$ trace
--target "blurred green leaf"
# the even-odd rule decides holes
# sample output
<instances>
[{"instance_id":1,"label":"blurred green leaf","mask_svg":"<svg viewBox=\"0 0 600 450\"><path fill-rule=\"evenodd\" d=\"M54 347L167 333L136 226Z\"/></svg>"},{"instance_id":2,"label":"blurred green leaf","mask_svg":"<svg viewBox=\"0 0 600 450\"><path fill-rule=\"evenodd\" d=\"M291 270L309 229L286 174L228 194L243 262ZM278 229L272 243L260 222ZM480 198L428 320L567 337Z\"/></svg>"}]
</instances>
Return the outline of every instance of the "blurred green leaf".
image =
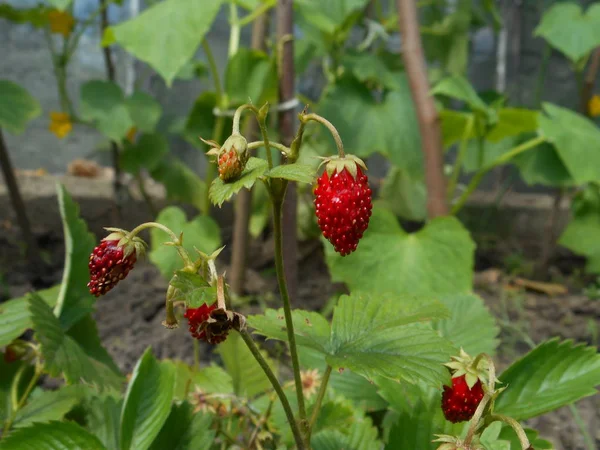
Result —
<instances>
[{"instance_id":1,"label":"blurred green leaf","mask_svg":"<svg viewBox=\"0 0 600 450\"><path fill-rule=\"evenodd\" d=\"M267 162L261 158L250 157L243 172L240 177L230 182L225 183L218 177L213 181L210 187L209 194L211 200L214 205L220 206L243 188L250 189L260 177L264 175L268 168Z\"/></svg>"},{"instance_id":2,"label":"blurred green leaf","mask_svg":"<svg viewBox=\"0 0 600 450\"><path fill-rule=\"evenodd\" d=\"M152 134L162 114L162 108L160 104L155 98L150 95L140 91L135 91L131 96L126 99L125 103L131 117L135 126L139 131Z\"/></svg>"},{"instance_id":3,"label":"blurred green leaf","mask_svg":"<svg viewBox=\"0 0 600 450\"><path fill-rule=\"evenodd\" d=\"M185 212L179 208L172 205L163 209L155 220L168 227L178 236L183 232L183 245L192 259L196 259L196 252L194 248L209 254L221 246L220 231L218 226L214 220L208 216L199 215L188 222ZM183 263L175 248L162 244L171 241L170 237L162 231L154 228L151 231L151 250L148 257L159 269L165 278L170 279L176 270L183 267Z\"/></svg>"},{"instance_id":4,"label":"blurred green leaf","mask_svg":"<svg viewBox=\"0 0 600 450\"><path fill-rule=\"evenodd\" d=\"M340 32L343 27L346 23L353 15L358 13L366 7L368 0L328 0L326 3L318 0L295 0L294 6L299 15L314 26L321 31L331 35Z\"/></svg>"},{"instance_id":5,"label":"blurred green leaf","mask_svg":"<svg viewBox=\"0 0 600 450\"><path fill-rule=\"evenodd\" d=\"M543 103L544 114L539 117L540 132L555 146L558 153L573 179L579 184L591 181L600 180L600 131L596 124L576 112L548 103Z\"/></svg>"},{"instance_id":6,"label":"blurred green leaf","mask_svg":"<svg viewBox=\"0 0 600 450\"><path fill-rule=\"evenodd\" d=\"M25 131L26 126L29 121L40 115L41 111L41 107L38 101L33 97L23 88L17 84L7 80L0 80L0 127L5 128L9 133L20 134Z\"/></svg>"},{"instance_id":7,"label":"blurred green leaf","mask_svg":"<svg viewBox=\"0 0 600 450\"><path fill-rule=\"evenodd\" d=\"M409 87L405 74L398 74L398 81L401 88L390 91L378 103L374 98L371 91L358 81L350 77L345 77L326 89L319 104L318 113L330 120L337 129L345 145L346 152L364 158L376 152L386 155L394 165L405 170L412 175L420 174L423 170L420 135ZM332 142L331 137L326 133L327 142Z\"/></svg>"},{"instance_id":8,"label":"blurred green leaf","mask_svg":"<svg viewBox=\"0 0 600 450\"><path fill-rule=\"evenodd\" d=\"M48 13L50 8L45 5L40 5L30 8L14 8L11 4L4 3L0 5L0 17L15 23L28 23L37 28L45 27L48 22Z\"/></svg>"},{"instance_id":9,"label":"blurred green leaf","mask_svg":"<svg viewBox=\"0 0 600 450\"><path fill-rule=\"evenodd\" d=\"M339 430L326 429L315 434L311 440L311 447L315 450L338 450L342 449L363 450L380 450L382 444L378 439L378 433L377 428L373 426L371 419L367 417L363 417L359 419L356 419L349 429L346 434Z\"/></svg>"},{"instance_id":10,"label":"blurred green leaf","mask_svg":"<svg viewBox=\"0 0 600 450\"><path fill-rule=\"evenodd\" d=\"M72 2L72 0L48 0L48 3L60 10L65 10Z\"/></svg>"},{"instance_id":11,"label":"blurred green leaf","mask_svg":"<svg viewBox=\"0 0 600 450\"><path fill-rule=\"evenodd\" d=\"M380 196L390 210L395 214L403 219L417 221L424 221L427 216L426 206L427 196L427 190L422 176L411 176L406 170L396 167L392 167L388 172L381 187Z\"/></svg>"},{"instance_id":12,"label":"blurred green leaf","mask_svg":"<svg viewBox=\"0 0 600 450\"><path fill-rule=\"evenodd\" d=\"M273 102L277 100L277 71L274 59L270 58L267 54L261 51L245 48L240 48L236 54L229 60L225 74L225 90L231 103L235 105L239 105L251 102L258 105L262 105L266 101Z\"/></svg>"},{"instance_id":13,"label":"blurred green leaf","mask_svg":"<svg viewBox=\"0 0 600 450\"><path fill-rule=\"evenodd\" d=\"M465 102L473 111L487 112L488 107L482 99L481 99L467 79L460 75L453 75L443 79L432 88L431 93L434 95L441 95Z\"/></svg>"},{"instance_id":14,"label":"blurred green leaf","mask_svg":"<svg viewBox=\"0 0 600 450\"><path fill-rule=\"evenodd\" d=\"M548 186L567 186L575 184L575 183L553 145L544 142L532 151L528 151L516 156L512 161L517 166L524 181L529 185L540 184Z\"/></svg>"},{"instance_id":15,"label":"blurred green leaf","mask_svg":"<svg viewBox=\"0 0 600 450\"><path fill-rule=\"evenodd\" d=\"M166 138L161 133L154 133L150 134L142 134L136 142L132 144L126 144L121 154L121 169L132 174L136 174L142 169L147 169L151 171L157 168L169 151L168 142Z\"/></svg>"},{"instance_id":16,"label":"blurred green leaf","mask_svg":"<svg viewBox=\"0 0 600 450\"><path fill-rule=\"evenodd\" d=\"M523 428L531 444L534 449L547 450L552 450L555 448L552 443L546 440L539 437L539 433L535 430L528 428ZM513 429L509 425L504 425L500 433L499 438L506 440L510 442L510 448L513 450L517 450L521 448L521 446L517 436Z\"/></svg>"},{"instance_id":17,"label":"blurred green leaf","mask_svg":"<svg viewBox=\"0 0 600 450\"><path fill-rule=\"evenodd\" d=\"M207 394L233 394L233 389L231 376L221 367L216 365L212 365L196 370L184 362L175 360L163 360L163 364L169 364L173 365L175 372L175 377L174 400L180 401L186 400L190 394L200 391Z\"/></svg>"},{"instance_id":18,"label":"blurred green leaf","mask_svg":"<svg viewBox=\"0 0 600 450\"><path fill-rule=\"evenodd\" d=\"M192 406L187 401L180 404L173 404L170 413L159 434L150 446L150 450L209 450L215 439L215 431L211 429L211 424L213 419L210 414L202 413L195 413Z\"/></svg>"},{"instance_id":19,"label":"blurred green leaf","mask_svg":"<svg viewBox=\"0 0 600 450\"><path fill-rule=\"evenodd\" d=\"M343 54L342 64L349 69L358 80L364 83L370 83L379 85L387 89L403 89L402 82L399 72L393 70L386 64L386 60L376 54L365 52L361 52L349 50Z\"/></svg>"},{"instance_id":20,"label":"blurred green leaf","mask_svg":"<svg viewBox=\"0 0 600 450\"><path fill-rule=\"evenodd\" d=\"M532 418L572 403L580 399L597 393L596 387L600 384L600 357L596 348L582 344L576 345L570 340L562 341L553 339L543 343L514 363L499 376L500 382L508 388L500 394L495 405L495 412L520 420Z\"/></svg>"},{"instance_id":21,"label":"blurred green leaf","mask_svg":"<svg viewBox=\"0 0 600 450\"><path fill-rule=\"evenodd\" d=\"M592 4L584 15L580 5L569 2L558 2L544 12L541 22L534 31L534 36L540 36L547 40L550 45L565 54L575 64L600 44L600 4Z\"/></svg>"},{"instance_id":22,"label":"blurred green leaf","mask_svg":"<svg viewBox=\"0 0 600 450\"><path fill-rule=\"evenodd\" d=\"M508 137L517 136L524 133L535 132L538 127L538 120L539 112L531 110L514 108L502 108L498 110L498 121L494 127L489 132L485 138L491 141L499 141Z\"/></svg>"},{"instance_id":23,"label":"blurred green leaf","mask_svg":"<svg viewBox=\"0 0 600 450\"><path fill-rule=\"evenodd\" d=\"M178 159L170 158L164 158L150 173L151 177L164 185L167 192L167 199L171 201L189 203L204 212L206 193L206 186L203 180L185 164Z\"/></svg>"},{"instance_id":24,"label":"blurred green leaf","mask_svg":"<svg viewBox=\"0 0 600 450\"><path fill-rule=\"evenodd\" d=\"M253 357L243 340L236 331L230 334L226 340L220 344L217 350L223 361L226 371L231 376L233 385L233 392L238 396L244 396L250 398L271 388L271 385L263 370ZM264 351L262 352L264 357L271 368L276 373L278 372L276 363L269 358Z\"/></svg>"},{"instance_id":25,"label":"blurred green leaf","mask_svg":"<svg viewBox=\"0 0 600 450\"><path fill-rule=\"evenodd\" d=\"M344 257L339 256L329 243L325 243L326 259L333 281L346 283L351 291L360 289L375 292L394 292L399 294L438 295L464 293L471 291L472 283L475 245L468 232L458 220L452 217L444 217L431 220L423 229L411 234L406 233L399 225L394 215L388 210L375 206L369 227L359 245L359 251Z\"/></svg>"},{"instance_id":26,"label":"blurred green leaf","mask_svg":"<svg viewBox=\"0 0 600 450\"><path fill-rule=\"evenodd\" d=\"M111 28L116 42L137 58L147 63L157 71L165 80L167 86L171 86L173 80L182 67L194 56L199 45L208 31L220 8L222 1L218 0L198 3L194 0L166 0L149 7L138 16L115 26Z\"/></svg>"},{"instance_id":27,"label":"blurred green leaf","mask_svg":"<svg viewBox=\"0 0 600 450\"><path fill-rule=\"evenodd\" d=\"M92 80L82 85L80 91L80 112L82 119L93 122L100 132L110 139L116 141L120 141L134 125L129 111L126 104L121 88L116 84L110 81Z\"/></svg>"},{"instance_id":28,"label":"blurred green leaf","mask_svg":"<svg viewBox=\"0 0 600 450\"><path fill-rule=\"evenodd\" d=\"M20 428L28 426L34 423L44 423L55 420L59 420L70 411L82 400L84 393L84 387L80 385L64 386L56 391L44 391L39 395L30 399L28 403L18 412L13 423L13 428Z\"/></svg>"},{"instance_id":29,"label":"blurred green leaf","mask_svg":"<svg viewBox=\"0 0 600 450\"><path fill-rule=\"evenodd\" d=\"M174 371L172 366L159 363L153 356L149 347L138 361L134 370L126 392L121 417L120 440L120 449L125 450L137 450L148 449L159 433L170 413L174 390Z\"/></svg>"},{"instance_id":30,"label":"blurred green leaf","mask_svg":"<svg viewBox=\"0 0 600 450\"><path fill-rule=\"evenodd\" d=\"M80 426L73 422L65 422L53 421L49 423L37 423L30 426L15 431L6 437L2 442L1 446L2 450L22 450L26 449L47 450L106 450L99 440Z\"/></svg>"},{"instance_id":31,"label":"blurred green leaf","mask_svg":"<svg viewBox=\"0 0 600 450\"><path fill-rule=\"evenodd\" d=\"M183 137L191 144L195 147L201 149L203 152L208 150L208 146L200 140L200 137L207 139L212 139L214 129L216 125L216 119L213 110L217 105L216 96L214 92L203 92L196 100L186 120L185 126L182 133ZM232 125L232 118L225 117L224 129L231 129Z\"/></svg>"}]
</instances>

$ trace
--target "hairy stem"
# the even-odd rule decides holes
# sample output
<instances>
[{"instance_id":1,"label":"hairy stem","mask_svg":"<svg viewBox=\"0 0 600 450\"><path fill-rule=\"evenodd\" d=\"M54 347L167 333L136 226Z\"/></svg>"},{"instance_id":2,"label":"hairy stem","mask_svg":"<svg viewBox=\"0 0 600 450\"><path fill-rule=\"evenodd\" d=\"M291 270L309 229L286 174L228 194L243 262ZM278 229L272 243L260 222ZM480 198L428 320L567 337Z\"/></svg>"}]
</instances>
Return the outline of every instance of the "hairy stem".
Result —
<instances>
[{"instance_id":1,"label":"hairy stem","mask_svg":"<svg viewBox=\"0 0 600 450\"><path fill-rule=\"evenodd\" d=\"M146 222L138 226L128 233L127 237L131 239L139 234L143 230L151 228L155 228L160 230L166 233L171 237L173 244L176 248L186 267L191 267L194 265L187 252L182 245L181 239L169 228L157 222Z\"/></svg>"},{"instance_id":2,"label":"hairy stem","mask_svg":"<svg viewBox=\"0 0 600 450\"><path fill-rule=\"evenodd\" d=\"M244 341L254 357L263 370L272 385L280 400L292 431L298 450L304 450L307 448L304 443L300 430L296 421L289 402L280 383L254 342L248 331L244 330L239 332Z\"/></svg>"},{"instance_id":3,"label":"hairy stem","mask_svg":"<svg viewBox=\"0 0 600 450\"><path fill-rule=\"evenodd\" d=\"M327 127L332 135L335 141L338 151L339 157L344 159L345 155L343 144L340 136L337 130L333 125L333 124L326 119L316 114L312 113L303 115L305 114L300 115L300 120L305 123L312 120L320 123Z\"/></svg>"},{"instance_id":4,"label":"hairy stem","mask_svg":"<svg viewBox=\"0 0 600 450\"><path fill-rule=\"evenodd\" d=\"M525 432L519 423L514 419L510 417L505 416L496 414L489 415L488 422L491 423L497 421L503 422L511 426L517 435L522 448L522 450L528 450L532 447L527 437Z\"/></svg>"}]
</instances>

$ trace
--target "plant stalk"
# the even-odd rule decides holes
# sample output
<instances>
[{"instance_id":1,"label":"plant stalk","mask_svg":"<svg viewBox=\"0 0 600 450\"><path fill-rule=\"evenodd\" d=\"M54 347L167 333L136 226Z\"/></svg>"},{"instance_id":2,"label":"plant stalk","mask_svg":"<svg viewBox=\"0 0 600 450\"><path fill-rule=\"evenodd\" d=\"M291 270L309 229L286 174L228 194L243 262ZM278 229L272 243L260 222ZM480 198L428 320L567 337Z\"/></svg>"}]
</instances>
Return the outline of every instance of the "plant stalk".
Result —
<instances>
[{"instance_id":1,"label":"plant stalk","mask_svg":"<svg viewBox=\"0 0 600 450\"><path fill-rule=\"evenodd\" d=\"M312 114L300 115L302 121L305 122L312 120L322 124L327 127L335 141L337 147L338 153L340 158L345 158L345 154L342 140L337 130L330 121L316 114L310 113Z\"/></svg>"},{"instance_id":2,"label":"plant stalk","mask_svg":"<svg viewBox=\"0 0 600 450\"><path fill-rule=\"evenodd\" d=\"M249 333L245 330L239 332L244 341L254 357L263 370L272 385L280 400L292 431L298 450L304 450L308 448L306 447L301 433L292 411L291 406L277 378L260 352Z\"/></svg>"},{"instance_id":3,"label":"plant stalk","mask_svg":"<svg viewBox=\"0 0 600 450\"><path fill-rule=\"evenodd\" d=\"M527 437L525 432L519 423L514 419L510 417L505 416L496 414L491 414L488 419L489 423L496 421L500 421L507 424L513 428L519 439L520 445L521 443L522 450L528 450L532 447Z\"/></svg>"},{"instance_id":4,"label":"plant stalk","mask_svg":"<svg viewBox=\"0 0 600 450\"><path fill-rule=\"evenodd\" d=\"M312 431L317 419L323 400L325 396L330 376L332 371L332 367L328 365L325 371L317 397L311 417L309 423L309 430Z\"/></svg>"}]
</instances>

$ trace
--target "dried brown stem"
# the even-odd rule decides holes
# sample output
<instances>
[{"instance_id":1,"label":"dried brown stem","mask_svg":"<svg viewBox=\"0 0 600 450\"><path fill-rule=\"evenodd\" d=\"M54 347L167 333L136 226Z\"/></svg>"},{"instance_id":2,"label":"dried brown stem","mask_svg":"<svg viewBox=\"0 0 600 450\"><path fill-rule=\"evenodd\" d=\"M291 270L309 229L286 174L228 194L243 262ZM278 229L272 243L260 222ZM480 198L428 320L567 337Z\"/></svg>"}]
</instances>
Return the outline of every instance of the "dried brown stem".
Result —
<instances>
[{"instance_id":1,"label":"dried brown stem","mask_svg":"<svg viewBox=\"0 0 600 450\"><path fill-rule=\"evenodd\" d=\"M416 3L415 0L397 0L400 31L402 35L403 57L411 89L412 98L415 104L420 129L425 168L425 179L428 193L427 206L429 219L448 214L448 205L446 199L446 182L443 172L443 151L440 121L433 99L430 94L430 89L420 34Z\"/></svg>"}]
</instances>

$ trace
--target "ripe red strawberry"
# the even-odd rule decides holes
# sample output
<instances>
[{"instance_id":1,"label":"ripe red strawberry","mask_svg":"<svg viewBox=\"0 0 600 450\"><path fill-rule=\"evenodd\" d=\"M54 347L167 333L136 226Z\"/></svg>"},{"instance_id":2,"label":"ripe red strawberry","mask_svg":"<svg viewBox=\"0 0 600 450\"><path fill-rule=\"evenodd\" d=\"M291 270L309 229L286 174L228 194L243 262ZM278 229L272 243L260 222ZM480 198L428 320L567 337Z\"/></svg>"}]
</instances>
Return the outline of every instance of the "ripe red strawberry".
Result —
<instances>
[{"instance_id":1,"label":"ripe red strawberry","mask_svg":"<svg viewBox=\"0 0 600 450\"><path fill-rule=\"evenodd\" d=\"M195 339L202 340L214 345L224 341L226 339L232 324L223 310L217 308L217 303L210 305L204 304L197 308L187 308L184 317L188 319L189 330L191 334Z\"/></svg>"},{"instance_id":2,"label":"ripe red strawberry","mask_svg":"<svg viewBox=\"0 0 600 450\"><path fill-rule=\"evenodd\" d=\"M444 391L442 397L442 408L445 418L451 422L456 423L470 420L473 416L479 404L484 396L483 388L480 379L476 383L471 389L469 388L464 375L456 377L452 378L452 387L444 386Z\"/></svg>"},{"instance_id":3,"label":"ripe red strawberry","mask_svg":"<svg viewBox=\"0 0 600 450\"><path fill-rule=\"evenodd\" d=\"M328 160L326 169L318 180L314 190L315 198L314 202L319 226L324 236L334 247L335 251L345 256L356 250L358 243L368 226L372 210L371 193L368 183L368 177L364 175L360 167L364 167L364 163L359 159L350 155L343 158L334 157Z\"/></svg>"},{"instance_id":4,"label":"ripe red strawberry","mask_svg":"<svg viewBox=\"0 0 600 450\"><path fill-rule=\"evenodd\" d=\"M127 238L127 234L124 230L112 229L107 230L113 231L110 235L103 239L99 245L95 247L91 254L89 259L90 281L87 285L91 294L98 297L107 293L121 280L125 278L134 266L139 256L144 253L145 244L139 237Z\"/></svg>"}]
</instances>

